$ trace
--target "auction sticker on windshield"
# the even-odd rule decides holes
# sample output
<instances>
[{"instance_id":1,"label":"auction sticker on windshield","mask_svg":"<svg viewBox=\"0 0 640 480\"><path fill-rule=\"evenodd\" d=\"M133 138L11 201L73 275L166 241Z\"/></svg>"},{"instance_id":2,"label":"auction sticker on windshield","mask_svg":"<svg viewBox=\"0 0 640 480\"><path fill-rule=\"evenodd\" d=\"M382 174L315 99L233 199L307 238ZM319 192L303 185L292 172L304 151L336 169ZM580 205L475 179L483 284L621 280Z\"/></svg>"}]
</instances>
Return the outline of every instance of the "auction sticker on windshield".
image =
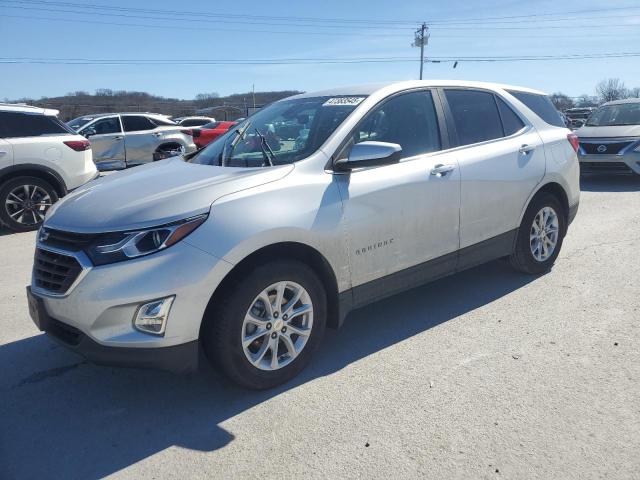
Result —
<instances>
[{"instance_id":1,"label":"auction sticker on windshield","mask_svg":"<svg viewBox=\"0 0 640 480\"><path fill-rule=\"evenodd\" d=\"M322 106L355 106L360 104L366 97L334 97L327 100Z\"/></svg>"}]
</instances>

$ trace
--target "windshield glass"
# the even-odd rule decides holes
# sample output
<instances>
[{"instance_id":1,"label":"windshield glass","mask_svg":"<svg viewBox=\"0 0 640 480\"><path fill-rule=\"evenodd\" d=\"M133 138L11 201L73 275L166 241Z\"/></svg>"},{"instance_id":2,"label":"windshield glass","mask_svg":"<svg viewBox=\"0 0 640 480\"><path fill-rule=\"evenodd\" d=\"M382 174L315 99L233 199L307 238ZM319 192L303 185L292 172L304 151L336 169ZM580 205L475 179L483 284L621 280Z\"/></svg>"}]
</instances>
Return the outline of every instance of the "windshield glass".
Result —
<instances>
[{"instance_id":1,"label":"windshield glass","mask_svg":"<svg viewBox=\"0 0 640 480\"><path fill-rule=\"evenodd\" d=\"M193 163L212 165L223 165L237 167L254 167L289 164L307 157L316 151L366 96L316 97L287 100L274 103L259 111L234 127L189 160Z\"/></svg>"},{"instance_id":2,"label":"windshield glass","mask_svg":"<svg viewBox=\"0 0 640 480\"><path fill-rule=\"evenodd\" d=\"M82 116L84 117L79 117L72 120L68 122L67 123L68 126L76 131L80 129L88 123L96 118L97 117L87 116Z\"/></svg>"},{"instance_id":3,"label":"windshield glass","mask_svg":"<svg viewBox=\"0 0 640 480\"><path fill-rule=\"evenodd\" d=\"M610 126L633 125L640 125L640 102L636 103L626 103L603 106L597 109L588 119L586 123L587 126Z\"/></svg>"}]
</instances>

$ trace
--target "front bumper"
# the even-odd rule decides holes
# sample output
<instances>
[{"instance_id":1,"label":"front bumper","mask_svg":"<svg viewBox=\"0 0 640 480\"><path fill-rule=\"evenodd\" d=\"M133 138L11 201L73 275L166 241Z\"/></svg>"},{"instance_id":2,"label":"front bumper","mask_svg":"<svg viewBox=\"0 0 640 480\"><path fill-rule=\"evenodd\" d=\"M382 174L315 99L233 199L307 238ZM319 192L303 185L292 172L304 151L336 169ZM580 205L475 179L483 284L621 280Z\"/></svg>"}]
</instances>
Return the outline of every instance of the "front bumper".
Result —
<instances>
[{"instance_id":1,"label":"front bumper","mask_svg":"<svg viewBox=\"0 0 640 480\"><path fill-rule=\"evenodd\" d=\"M100 266L92 266L86 262L81 263L83 270L77 281L63 294L49 294L32 283L29 293L41 307L44 320L39 327L59 340L68 347L96 362L117 365L151 367L174 371L190 370L197 361L197 347L202 319L210 298L216 288L233 266L182 241L158 253L126 261ZM175 296L163 335L153 335L141 332L134 328L133 319L140 305L167 296Z\"/></svg>"},{"instance_id":2,"label":"front bumper","mask_svg":"<svg viewBox=\"0 0 640 480\"><path fill-rule=\"evenodd\" d=\"M582 153L578 155L581 173L628 174L640 174L640 152L636 152L632 150L623 155L613 154L586 154Z\"/></svg>"},{"instance_id":3,"label":"front bumper","mask_svg":"<svg viewBox=\"0 0 640 480\"><path fill-rule=\"evenodd\" d=\"M29 301L29 312L35 324L40 330L48 334L61 344L84 357L95 364L138 368L150 368L169 371L176 373L185 373L197 370L200 354L198 340L183 344L159 348L127 348L107 346L98 343L76 328L55 319L48 314L42 298L33 294L29 285L26 290Z\"/></svg>"}]
</instances>

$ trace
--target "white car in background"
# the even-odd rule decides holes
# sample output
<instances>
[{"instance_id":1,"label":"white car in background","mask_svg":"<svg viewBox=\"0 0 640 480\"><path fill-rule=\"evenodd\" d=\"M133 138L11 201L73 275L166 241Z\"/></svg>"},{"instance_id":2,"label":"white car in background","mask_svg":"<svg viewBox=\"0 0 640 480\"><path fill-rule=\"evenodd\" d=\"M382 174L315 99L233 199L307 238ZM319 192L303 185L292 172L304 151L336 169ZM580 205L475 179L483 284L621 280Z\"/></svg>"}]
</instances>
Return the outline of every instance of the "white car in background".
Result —
<instances>
[{"instance_id":1,"label":"white car in background","mask_svg":"<svg viewBox=\"0 0 640 480\"><path fill-rule=\"evenodd\" d=\"M194 152L196 148L193 139L193 131L177 124L166 116L159 114L135 112L137 113L107 113L83 116L70 121L66 124L90 140L93 151L93 158L99 170L118 170L159 160L170 157Z\"/></svg>"},{"instance_id":2,"label":"white car in background","mask_svg":"<svg viewBox=\"0 0 640 480\"><path fill-rule=\"evenodd\" d=\"M174 118L172 120L179 125L185 127L200 127L205 125L216 121L216 119L212 117L200 116L190 116L186 117L182 117Z\"/></svg>"},{"instance_id":3,"label":"white car in background","mask_svg":"<svg viewBox=\"0 0 640 480\"><path fill-rule=\"evenodd\" d=\"M49 207L68 192L97 177L98 172L92 158L91 145L85 138L75 133L57 118L58 111L22 105L0 104L0 223L15 231L26 231L35 229L41 224Z\"/></svg>"}]
</instances>

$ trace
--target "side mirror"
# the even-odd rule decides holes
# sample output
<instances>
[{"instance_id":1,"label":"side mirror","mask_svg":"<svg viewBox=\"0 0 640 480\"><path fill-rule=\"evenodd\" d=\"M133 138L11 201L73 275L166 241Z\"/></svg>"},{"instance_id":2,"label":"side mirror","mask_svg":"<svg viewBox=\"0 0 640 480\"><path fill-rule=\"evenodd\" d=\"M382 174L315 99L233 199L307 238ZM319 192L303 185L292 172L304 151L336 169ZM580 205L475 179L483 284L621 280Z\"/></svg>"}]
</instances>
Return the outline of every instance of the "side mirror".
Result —
<instances>
[{"instance_id":1,"label":"side mirror","mask_svg":"<svg viewBox=\"0 0 640 480\"><path fill-rule=\"evenodd\" d=\"M346 171L364 167L388 165L394 163L398 163L401 157L402 147L398 144L384 142L370 141L366 141L360 143L354 144L347 158L337 160L334 165L337 170Z\"/></svg>"},{"instance_id":2,"label":"side mirror","mask_svg":"<svg viewBox=\"0 0 640 480\"><path fill-rule=\"evenodd\" d=\"M93 128L88 128L84 130L82 134L85 138L89 138L91 136L96 135L97 131Z\"/></svg>"}]
</instances>

